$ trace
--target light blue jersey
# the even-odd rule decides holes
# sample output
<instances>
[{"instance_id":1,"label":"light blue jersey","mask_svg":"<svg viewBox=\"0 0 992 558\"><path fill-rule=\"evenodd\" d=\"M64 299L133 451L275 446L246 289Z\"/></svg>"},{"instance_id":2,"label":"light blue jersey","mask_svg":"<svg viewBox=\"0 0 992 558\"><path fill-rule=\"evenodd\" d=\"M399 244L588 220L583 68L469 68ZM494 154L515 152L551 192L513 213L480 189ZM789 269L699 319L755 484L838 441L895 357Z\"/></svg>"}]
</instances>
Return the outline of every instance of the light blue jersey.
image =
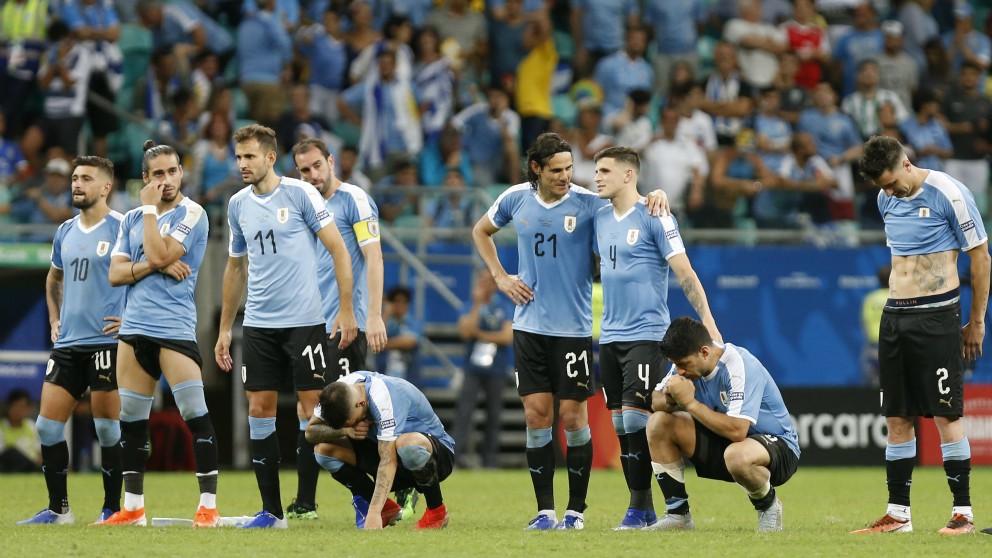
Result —
<instances>
[{"instance_id":1,"label":"light blue jersey","mask_svg":"<svg viewBox=\"0 0 992 558\"><path fill-rule=\"evenodd\" d=\"M129 286L120 334L136 334L165 339L191 341L196 341L196 310L194 295L199 270L205 251L209 230L208 218L202 207L188 198L184 198L177 206L158 217L158 228L163 237L170 236L183 245L186 253L179 259L190 267L191 273L184 281L178 281L163 273L156 272ZM144 221L141 209L137 208L128 212L123 218L113 256L125 256L133 262L147 261L143 246Z\"/></svg>"},{"instance_id":2,"label":"light blue jersey","mask_svg":"<svg viewBox=\"0 0 992 558\"><path fill-rule=\"evenodd\" d=\"M365 331L368 312L367 264L361 246L379 242L378 208L373 201L362 188L344 182L326 202L326 208L331 214L348 250L352 262L353 290L353 309L360 330ZM317 240L315 247L317 262L317 276L323 303L323 313L328 334L339 309L339 295L338 286L334 273L333 259L322 243Z\"/></svg>"},{"instance_id":3,"label":"light blue jersey","mask_svg":"<svg viewBox=\"0 0 992 558\"><path fill-rule=\"evenodd\" d=\"M231 257L248 257L248 292L244 321L245 326L264 328L289 328L318 325L325 322L321 297L317 280L317 264L314 255L316 239L314 234L334 221L318 191L308 183L283 176L279 185L266 196L257 196L249 185L237 193L229 201L228 216L230 231L229 253Z\"/></svg>"},{"instance_id":4,"label":"light blue jersey","mask_svg":"<svg viewBox=\"0 0 992 558\"><path fill-rule=\"evenodd\" d=\"M600 256L600 270L603 286L603 311L600 344L625 341L661 341L671 321L667 303L669 270L668 259L686 251L675 218L670 215L655 217L650 215L645 204L638 202L622 216L617 216L612 203L599 209L595 219L597 251Z\"/></svg>"},{"instance_id":5,"label":"light blue jersey","mask_svg":"<svg viewBox=\"0 0 992 558\"><path fill-rule=\"evenodd\" d=\"M712 373L693 382L696 390L695 398L710 409L729 416L748 420L751 424L747 435L770 435L783 439L798 458L800 452L797 434L778 387L769 373L759 360L744 348L726 343L724 352ZM674 365L655 389L661 391L671 377L678 374Z\"/></svg>"},{"instance_id":6,"label":"light blue jersey","mask_svg":"<svg viewBox=\"0 0 992 558\"><path fill-rule=\"evenodd\" d=\"M907 256L936 253L951 250L967 251L987 241L986 230L972 194L962 183L943 172L931 170L920 189L913 197L897 198L880 191L877 200L880 212L883 218L887 242L893 256Z\"/></svg>"},{"instance_id":7,"label":"light blue jersey","mask_svg":"<svg viewBox=\"0 0 992 558\"><path fill-rule=\"evenodd\" d=\"M568 193L556 202L549 204L542 202L529 182L510 187L500 195L488 211L488 216L493 225L500 229L513 220L517 232L519 259L518 275L521 281L534 291L534 300L515 309L513 324L515 330L552 336L571 337L587 337L592 335L592 314L591 307L594 223L595 211L605 203L596 194L572 184Z\"/></svg>"},{"instance_id":8,"label":"light blue jersey","mask_svg":"<svg viewBox=\"0 0 992 558\"><path fill-rule=\"evenodd\" d=\"M111 260L111 249L116 241L123 216L119 212L112 211L93 227L86 229L77 216L64 222L57 230L54 239L51 261L53 267L63 272L62 301L60 311L60 335L53 347L60 348L74 346L116 345L116 340L102 332L106 316L121 316L124 310L125 288L112 286L108 279Z\"/></svg>"},{"instance_id":9,"label":"light blue jersey","mask_svg":"<svg viewBox=\"0 0 992 558\"><path fill-rule=\"evenodd\" d=\"M395 441L401 434L410 433L430 434L439 440L445 447L454 452L455 442L446 432L440 420L434 411L425 395L407 380L366 371L359 371L342 376L337 381L352 384L364 382L370 417L374 423L369 432L369 437L379 441Z\"/></svg>"}]
</instances>

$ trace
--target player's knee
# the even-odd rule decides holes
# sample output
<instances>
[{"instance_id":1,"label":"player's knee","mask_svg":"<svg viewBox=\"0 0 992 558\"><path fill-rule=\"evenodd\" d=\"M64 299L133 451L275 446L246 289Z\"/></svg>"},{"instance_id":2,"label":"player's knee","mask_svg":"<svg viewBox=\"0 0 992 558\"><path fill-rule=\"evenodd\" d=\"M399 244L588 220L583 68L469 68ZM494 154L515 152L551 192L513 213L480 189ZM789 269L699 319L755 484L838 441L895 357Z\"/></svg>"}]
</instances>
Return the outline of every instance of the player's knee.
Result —
<instances>
[{"instance_id":1,"label":"player's knee","mask_svg":"<svg viewBox=\"0 0 992 558\"><path fill-rule=\"evenodd\" d=\"M618 436L624 436L626 433L622 414L619 412L613 412L611 415L612 423L614 427L615 431Z\"/></svg>"},{"instance_id":2,"label":"player's knee","mask_svg":"<svg viewBox=\"0 0 992 558\"><path fill-rule=\"evenodd\" d=\"M187 421L207 414L208 410L205 401L203 386L203 382L198 380L194 380L176 384L173 388L173 395L182 418Z\"/></svg>"},{"instance_id":3,"label":"player's knee","mask_svg":"<svg viewBox=\"0 0 992 558\"><path fill-rule=\"evenodd\" d=\"M673 428L675 427L675 416L670 413L662 412L655 412L648 417L646 430L648 438L652 440L663 440L669 438Z\"/></svg>"},{"instance_id":4,"label":"player's knee","mask_svg":"<svg viewBox=\"0 0 992 558\"><path fill-rule=\"evenodd\" d=\"M322 454L315 451L314 455L315 459L320 466L332 474L336 473L344 466L344 462L334 457ZM325 446L329 444L320 444Z\"/></svg>"},{"instance_id":5,"label":"player's knee","mask_svg":"<svg viewBox=\"0 0 992 558\"><path fill-rule=\"evenodd\" d=\"M544 410L534 409L525 409L525 421L528 428L546 428L550 426L553 418L550 413Z\"/></svg>"},{"instance_id":6,"label":"player's knee","mask_svg":"<svg viewBox=\"0 0 992 558\"><path fill-rule=\"evenodd\" d=\"M119 394L121 401L121 405L120 420L126 422L135 422L148 420L151 410L153 398L127 389L120 389Z\"/></svg>"},{"instance_id":7,"label":"player's knee","mask_svg":"<svg viewBox=\"0 0 992 558\"><path fill-rule=\"evenodd\" d=\"M728 470L733 474L744 470L751 466L754 461L747 450L745 444L741 443L733 443L725 449L723 456Z\"/></svg>"},{"instance_id":8,"label":"player's knee","mask_svg":"<svg viewBox=\"0 0 992 558\"><path fill-rule=\"evenodd\" d=\"M430 450L418 444L411 444L397 448L397 454L404 467L412 471L423 468L430 459L431 455Z\"/></svg>"},{"instance_id":9,"label":"player's knee","mask_svg":"<svg viewBox=\"0 0 992 558\"><path fill-rule=\"evenodd\" d=\"M262 418L249 416L248 420L249 424L249 429L250 439L255 440L262 440L267 438L276 432L276 417L266 417Z\"/></svg>"},{"instance_id":10,"label":"player's knee","mask_svg":"<svg viewBox=\"0 0 992 558\"><path fill-rule=\"evenodd\" d=\"M36 428L41 445L48 446L52 446L65 441L65 422L52 420L41 416L36 419Z\"/></svg>"},{"instance_id":11,"label":"player's knee","mask_svg":"<svg viewBox=\"0 0 992 558\"><path fill-rule=\"evenodd\" d=\"M624 410L622 413L622 418L625 431L628 435L645 429L649 418L649 415L643 412L634 410Z\"/></svg>"},{"instance_id":12,"label":"player's knee","mask_svg":"<svg viewBox=\"0 0 992 558\"><path fill-rule=\"evenodd\" d=\"M98 440L101 447L111 447L115 445L119 442L121 435L120 421L115 419L101 418L94 418L94 424Z\"/></svg>"}]
</instances>

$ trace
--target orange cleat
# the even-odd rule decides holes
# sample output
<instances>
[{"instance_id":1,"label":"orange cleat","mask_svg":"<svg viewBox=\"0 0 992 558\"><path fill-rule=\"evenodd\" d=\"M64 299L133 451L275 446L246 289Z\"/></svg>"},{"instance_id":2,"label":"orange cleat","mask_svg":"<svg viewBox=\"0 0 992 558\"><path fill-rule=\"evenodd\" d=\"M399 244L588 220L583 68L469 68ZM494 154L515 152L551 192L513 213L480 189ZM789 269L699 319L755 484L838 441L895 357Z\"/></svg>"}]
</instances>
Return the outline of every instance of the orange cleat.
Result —
<instances>
[{"instance_id":1,"label":"orange cleat","mask_svg":"<svg viewBox=\"0 0 992 558\"><path fill-rule=\"evenodd\" d=\"M857 530L850 532L854 534L883 533L906 533L914 531L910 520L898 520L887 514L886 514L864 529Z\"/></svg>"},{"instance_id":2,"label":"orange cleat","mask_svg":"<svg viewBox=\"0 0 992 558\"><path fill-rule=\"evenodd\" d=\"M131 525L140 526L146 526L145 508L132 511L121 509L98 525L117 526L127 526Z\"/></svg>"},{"instance_id":3,"label":"orange cleat","mask_svg":"<svg viewBox=\"0 0 992 558\"><path fill-rule=\"evenodd\" d=\"M946 526L938 530L938 534L947 535L955 535L971 533L975 532L975 528L972 521L962 514L954 514Z\"/></svg>"},{"instance_id":4,"label":"orange cleat","mask_svg":"<svg viewBox=\"0 0 992 558\"><path fill-rule=\"evenodd\" d=\"M208 528L220 526L221 521L220 516L217 510L200 506L195 515L193 523L193 528Z\"/></svg>"},{"instance_id":5,"label":"orange cleat","mask_svg":"<svg viewBox=\"0 0 992 558\"><path fill-rule=\"evenodd\" d=\"M449 517L446 508L443 504L434 510L428 509L414 527L414 529L443 529L449 524Z\"/></svg>"}]
</instances>

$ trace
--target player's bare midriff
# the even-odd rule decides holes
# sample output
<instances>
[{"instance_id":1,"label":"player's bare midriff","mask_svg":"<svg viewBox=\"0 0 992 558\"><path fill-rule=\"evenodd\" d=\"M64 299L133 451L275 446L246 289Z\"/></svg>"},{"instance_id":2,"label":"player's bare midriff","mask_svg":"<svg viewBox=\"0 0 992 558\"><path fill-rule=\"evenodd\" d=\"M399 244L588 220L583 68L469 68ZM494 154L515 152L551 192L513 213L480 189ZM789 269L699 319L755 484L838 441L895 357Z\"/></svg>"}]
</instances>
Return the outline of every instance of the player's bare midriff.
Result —
<instances>
[{"instance_id":1,"label":"player's bare midriff","mask_svg":"<svg viewBox=\"0 0 992 558\"><path fill-rule=\"evenodd\" d=\"M909 256L892 256L892 269L889 286L889 297L895 299L905 299L919 296L938 295L952 290L958 287L960 282L957 271L957 264L958 252L953 250L934 253Z\"/></svg>"}]
</instances>

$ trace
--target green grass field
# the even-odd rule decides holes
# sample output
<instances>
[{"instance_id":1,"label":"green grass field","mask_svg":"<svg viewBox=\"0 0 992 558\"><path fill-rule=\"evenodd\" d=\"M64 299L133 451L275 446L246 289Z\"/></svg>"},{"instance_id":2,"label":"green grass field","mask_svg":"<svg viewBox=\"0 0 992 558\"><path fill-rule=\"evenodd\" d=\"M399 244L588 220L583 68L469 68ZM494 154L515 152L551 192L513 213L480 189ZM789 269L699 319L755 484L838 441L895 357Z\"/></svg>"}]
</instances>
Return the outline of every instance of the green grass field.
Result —
<instances>
[{"instance_id":1,"label":"green grass field","mask_svg":"<svg viewBox=\"0 0 992 558\"><path fill-rule=\"evenodd\" d=\"M449 528L439 532L414 532L406 522L378 533L356 531L348 493L325 474L318 489L319 521L291 521L289 531L242 531L232 528L198 531L185 528L106 528L85 526L96 516L102 500L101 478L96 474L69 475L70 501L78 522L75 526L15 527L14 522L29 517L47 504L43 476L2 475L0 485L0 557L58 556L87 557L133 556L143 558L181 556L326 556L335 557L412 556L564 556L582 558L605 556L730 556L736 557L815 556L954 556L992 556L992 535L941 537L934 532L949 519L950 499L942 468L917 468L913 488L914 534L879 536L854 536L847 534L884 513L886 495L882 468L803 469L778 493L784 504L784 533L755 534L756 515L742 490L735 485L698 479L689 471L687 482L697 531L675 533L610 531L621 518L627 504L627 493L619 471L596 471L592 478L584 532L522 532L522 528L535 512L527 471L457 471L443 484L451 521ZM192 517L196 502L196 482L192 473L174 474L152 473L145 480L148 517ZM252 473L221 473L218 503L222 515L251 515L261 507ZM992 475L987 467L973 471L972 488L979 528L991 526ZM288 503L295 492L295 472L283 472L283 501ZM558 475L556 487L560 509L567 499L566 476ZM663 509L659 492L655 489L656 509Z\"/></svg>"}]
</instances>

